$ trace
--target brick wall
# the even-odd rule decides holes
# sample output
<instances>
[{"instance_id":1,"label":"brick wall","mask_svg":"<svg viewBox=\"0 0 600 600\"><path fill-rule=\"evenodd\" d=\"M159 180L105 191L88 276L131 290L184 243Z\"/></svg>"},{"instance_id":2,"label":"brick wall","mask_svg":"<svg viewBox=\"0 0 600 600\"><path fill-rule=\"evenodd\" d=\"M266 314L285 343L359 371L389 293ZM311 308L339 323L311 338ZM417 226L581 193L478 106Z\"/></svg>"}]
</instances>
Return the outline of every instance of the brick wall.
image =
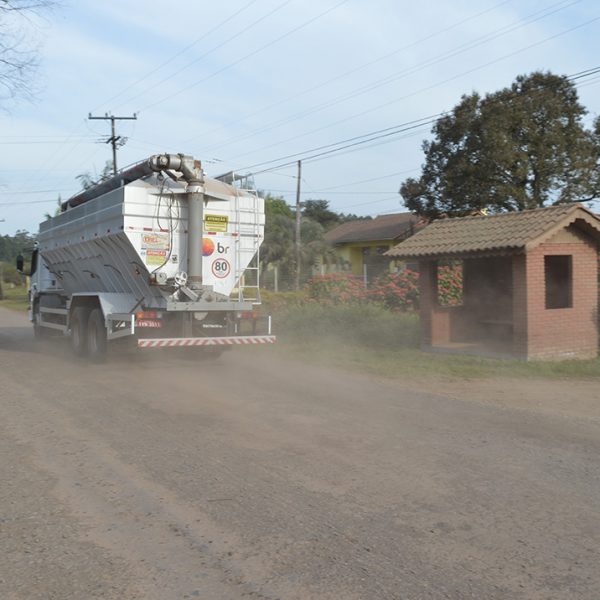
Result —
<instances>
[{"instance_id":1,"label":"brick wall","mask_svg":"<svg viewBox=\"0 0 600 600\"><path fill-rule=\"evenodd\" d=\"M598 352L598 256L596 243L573 226L560 232L551 239L528 253L506 257L511 267L512 306L508 307L512 322L512 355L520 358L551 359L596 357ZM422 346L427 347L447 344L451 342L489 342L489 334L482 335L480 310L469 297L470 291L465 297L466 303L464 307L440 307L437 302L436 261L421 261L419 265L420 275ZM546 308L545 256L572 255L572 305L568 308ZM472 287L476 296L479 265L474 260L469 269L471 282L465 289ZM494 312L497 307L493 304L489 309L490 317L503 314L501 310Z\"/></svg>"},{"instance_id":2,"label":"brick wall","mask_svg":"<svg viewBox=\"0 0 600 600\"><path fill-rule=\"evenodd\" d=\"M525 262L525 274L527 289L524 299L521 289L518 303L515 294L515 309L520 312L519 344L522 344L522 333L523 321L526 321L527 341L527 357L544 359L561 358L584 358L597 356L598 340L598 294L597 271L598 258L596 244L588 238L573 229L567 229L550 241L539 246L526 255ZM568 308L547 309L544 257L550 255L572 255L572 306ZM526 307L527 315L523 318L523 307Z\"/></svg>"}]
</instances>

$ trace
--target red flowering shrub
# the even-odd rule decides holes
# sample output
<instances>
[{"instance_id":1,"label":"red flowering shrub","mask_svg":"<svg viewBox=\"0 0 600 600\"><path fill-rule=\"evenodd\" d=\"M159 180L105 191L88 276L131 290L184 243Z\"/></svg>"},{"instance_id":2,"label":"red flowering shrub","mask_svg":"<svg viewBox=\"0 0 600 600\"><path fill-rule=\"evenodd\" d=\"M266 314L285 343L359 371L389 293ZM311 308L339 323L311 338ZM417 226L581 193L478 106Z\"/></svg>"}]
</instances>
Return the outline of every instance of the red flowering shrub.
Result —
<instances>
[{"instance_id":1,"label":"red flowering shrub","mask_svg":"<svg viewBox=\"0 0 600 600\"><path fill-rule=\"evenodd\" d=\"M385 274L375 279L369 287L365 294L367 300L380 304L391 310L399 311L416 310L419 305L419 288L418 284L419 276L417 272L407 269L399 273L391 273Z\"/></svg>"},{"instance_id":2,"label":"red flowering shrub","mask_svg":"<svg viewBox=\"0 0 600 600\"><path fill-rule=\"evenodd\" d=\"M447 264L439 264L437 273L438 301L441 306L457 306L463 304L463 275L462 262L458 261L454 261Z\"/></svg>"},{"instance_id":3,"label":"red flowering shrub","mask_svg":"<svg viewBox=\"0 0 600 600\"><path fill-rule=\"evenodd\" d=\"M309 298L321 304L333 305L342 304L354 304L363 301L365 290L364 285L361 279L352 275L341 273L327 274L329 275L316 276L309 280L307 284Z\"/></svg>"},{"instance_id":4,"label":"red flowering shrub","mask_svg":"<svg viewBox=\"0 0 600 600\"><path fill-rule=\"evenodd\" d=\"M307 301L325 305L343 305L373 303L393 311L413 311L419 309L419 274L415 271L407 269L398 273L387 273L375 279L365 288L363 280L353 275L338 273L313 277L306 285ZM454 306L462 304L462 265L459 261L438 266L438 300L441 305Z\"/></svg>"}]
</instances>

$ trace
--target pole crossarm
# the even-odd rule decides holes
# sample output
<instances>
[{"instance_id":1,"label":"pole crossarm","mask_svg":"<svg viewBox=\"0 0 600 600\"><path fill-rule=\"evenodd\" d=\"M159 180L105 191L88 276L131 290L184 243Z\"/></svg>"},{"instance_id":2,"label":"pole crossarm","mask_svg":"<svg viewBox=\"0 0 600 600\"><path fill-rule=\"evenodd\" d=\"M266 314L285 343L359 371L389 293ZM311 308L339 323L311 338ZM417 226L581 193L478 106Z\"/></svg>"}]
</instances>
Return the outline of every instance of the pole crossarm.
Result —
<instances>
[{"instance_id":1,"label":"pole crossarm","mask_svg":"<svg viewBox=\"0 0 600 600\"><path fill-rule=\"evenodd\" d=\"M135 113L131 116L119 116L111 115L107 113L103 116L93 116L90 112L88 115L88 120L111 120L111 136L105 142L112 144L113 162L113 174L116 175L118 170L117 165L117 143L119 140L123 140L122 136L117 136L116 133L115 122L119 120L137 120L137 114Z\"/></svg>"}]
</instances>

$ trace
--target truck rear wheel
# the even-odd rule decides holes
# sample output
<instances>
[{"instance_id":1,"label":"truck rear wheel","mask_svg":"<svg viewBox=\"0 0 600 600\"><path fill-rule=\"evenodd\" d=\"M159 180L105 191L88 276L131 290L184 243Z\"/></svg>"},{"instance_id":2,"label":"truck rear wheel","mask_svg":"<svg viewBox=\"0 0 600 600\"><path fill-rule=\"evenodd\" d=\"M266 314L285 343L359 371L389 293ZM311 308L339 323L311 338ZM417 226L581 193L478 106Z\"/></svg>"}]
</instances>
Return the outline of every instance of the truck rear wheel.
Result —
<instances>
[{"instance_id":1,"label":"truck rear wheel","mask_svg":"<svg viewBox=\"0 0 600 600\"><path fill-rule=\"evenodd\" d=\"M102 312L99 308L95 308L91 312L88 319L87 336L87 355L93 360L100 361L105 357L107 349L107 334L105 322Z\"/></svg>"},{"instance_id":2,"label":"truck rear wheel","mask_svg":"<svg viewBox=\"0 0 600 600\"><path fill-rule=\"evenodd\" d=\"M88 310L83 307L76 307L72 313L70 321L70 339L71 347L76 356L82 357L87 354L87 339L88 317Z\"/></svg>"}]
</instances>

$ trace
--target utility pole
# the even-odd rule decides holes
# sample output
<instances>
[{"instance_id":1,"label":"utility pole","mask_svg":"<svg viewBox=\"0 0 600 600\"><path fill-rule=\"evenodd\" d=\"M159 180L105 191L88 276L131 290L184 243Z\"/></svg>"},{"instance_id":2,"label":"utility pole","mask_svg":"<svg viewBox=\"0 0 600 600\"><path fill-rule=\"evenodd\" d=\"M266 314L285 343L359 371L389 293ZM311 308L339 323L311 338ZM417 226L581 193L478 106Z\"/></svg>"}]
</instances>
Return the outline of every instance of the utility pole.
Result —
<instances>
[{"instance_id":1,"label":"utility pole","mask_svg":"<svg viewBox=\"0 0 600 600\"><path fill-rule=\"evenodd\" d=\"M90 112L87 119L92 120L111 120L111 137L106 140L106 143L111 143L113 156L113 174L117 175L117 147L124 145L126 139L121 136L116 135L115 121L120 120L137 120L137 114L135 113L131 116L118 116L110 115L106 112L104 116L93 116ZM120 140L121 144L117 145Z\"/></svg>"},{"instance_id":2,"label":"utility pole","mask_svg":"<svg viewBox=\"0 0 600 600\"><path fill-rule=\"evenodd\" d=\"M301 194L301 177L302 161L298 159L297 166L297 178L296 201L295 226L295 289L297 292L300 288L301 253L301 204L300 200Z\"/></svg>"}]
</instances>

